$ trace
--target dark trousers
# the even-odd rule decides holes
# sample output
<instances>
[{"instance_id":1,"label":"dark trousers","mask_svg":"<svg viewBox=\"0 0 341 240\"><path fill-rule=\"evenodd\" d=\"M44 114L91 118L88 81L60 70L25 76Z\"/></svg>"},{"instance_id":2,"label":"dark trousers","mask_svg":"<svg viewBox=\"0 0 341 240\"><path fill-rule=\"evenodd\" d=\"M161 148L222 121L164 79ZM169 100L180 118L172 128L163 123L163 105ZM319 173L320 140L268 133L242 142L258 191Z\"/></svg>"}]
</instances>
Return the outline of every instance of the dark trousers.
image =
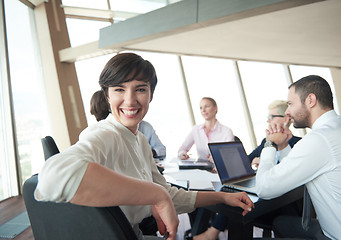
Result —
<instances>
[{"instance_id":1,"label":"dark trousers","mask_svg":"<svg viewBox=\"0 0 341 240\"><path fill-rule=\"evenodd\" d=\"M274 232L276 237L285 237L292 238L296 237L307 239L325 240L330 239L324 235L321 228L319 223L317 219L312 219L311 222L309 229L307 231L302 228L301 219L301 217L291 216L285 216L284 215L276 217L273 223Z\"/></svg>"},{"instance_id":2,"label":"dark trousers","mask_svg":"<svg viewBox=\"0 0 341 240\"><path fill-rule=\"evenodd\" d=\"M303 199L302 199L297 200L297 201L287 205L275 211L260 217L255 220L255 226L260 226L262 229L262 225L266 225L271 227L272 225L273 220L278 216L283 215L300 216L302 215L302 211ZM225 216L221 214L217 214L216 218L214 220L211 225L213 227L219 230L219 231L223 231L227 229L228 223L228 217Z\"/></svg>"}]
</instances>

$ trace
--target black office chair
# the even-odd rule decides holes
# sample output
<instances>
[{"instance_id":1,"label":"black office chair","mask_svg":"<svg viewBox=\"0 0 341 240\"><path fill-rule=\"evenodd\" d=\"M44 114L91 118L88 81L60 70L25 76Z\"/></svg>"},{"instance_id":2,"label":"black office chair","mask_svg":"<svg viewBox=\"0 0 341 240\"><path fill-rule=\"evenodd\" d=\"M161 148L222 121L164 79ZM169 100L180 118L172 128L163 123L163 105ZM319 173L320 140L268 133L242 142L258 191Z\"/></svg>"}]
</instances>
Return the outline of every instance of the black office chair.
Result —
<instances>
[{"instance_id":1,"label":"black office chair","mask_svg":"<svg viewBox=\"0 0 341 240\"><path fill-rule=\"evenodd\" d=\"M46 136L46 137L41 139L45 160L46 160L52 156L60 152L54 140L51 136Z\"/></svg>"},{"instance_id":2,"label":"black office chair","mask_svg":"<svg viewBox=\"0 0 341 240\"><path fill-rule=\"evenodd\" d=\"M34 175L24 183L23 192L24 200L30 221L35 240L73 240L77 239L88 240L105 240L109 239L114 240L138 240L130 224L124 214L118 206L114 207L93 207L81 206L69 203L39 202L35 200L33 194L37 184L37 175Z\"/></svg>"}]
</instances>

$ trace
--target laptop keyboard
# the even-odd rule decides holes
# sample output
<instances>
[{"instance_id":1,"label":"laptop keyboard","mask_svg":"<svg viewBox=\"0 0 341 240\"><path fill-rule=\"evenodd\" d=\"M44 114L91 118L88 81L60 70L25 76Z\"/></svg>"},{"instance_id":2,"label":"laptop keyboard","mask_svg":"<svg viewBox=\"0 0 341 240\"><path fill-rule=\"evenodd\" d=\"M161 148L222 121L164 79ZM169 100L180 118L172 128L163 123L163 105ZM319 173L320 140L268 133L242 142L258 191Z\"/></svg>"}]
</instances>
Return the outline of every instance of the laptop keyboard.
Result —
<instances>
[{"instance_id":1,"label":"laptop keyboard","mask_svg":"<svg viewBox=\"0 0 341 240\"><path fill-rule=\"evenodd\" d=\"M241 186L246 187L254 187L256 182L254 181L257 179L253 178L251 179L245 180L238 182L235 183L233 184Z\"/></svg>"},{"instance_id":2,"label":"laptop keyboard","mask_svg":"<svg viewBox=\"0 0 341 240\"><path fill-rule=\"evenodd\" d=\"M220 191L225 192L232 193L239 192L241 191L232 188L228 186L222 186Z\"/></svg>"}]
</instances>

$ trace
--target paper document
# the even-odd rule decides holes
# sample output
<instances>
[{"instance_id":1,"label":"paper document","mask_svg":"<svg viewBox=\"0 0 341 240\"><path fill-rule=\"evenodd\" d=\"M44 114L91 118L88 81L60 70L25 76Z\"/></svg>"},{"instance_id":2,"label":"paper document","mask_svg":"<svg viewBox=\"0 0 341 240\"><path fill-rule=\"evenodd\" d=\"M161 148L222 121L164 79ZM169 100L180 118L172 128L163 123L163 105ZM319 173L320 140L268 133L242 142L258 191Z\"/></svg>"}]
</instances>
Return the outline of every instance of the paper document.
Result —
<instances>
[{"instance_id":1,"label":"paper document","mask_svg":"<svg viewBox=\"0 0 341 240\"><path fill-rule=\"evenodd\" d=\"M209 172L204 170L194 169L192 170L184 170L173 172L169 172L163 175L167 176L166 175L176 180L188 180L189 182L189 188L191 189L206 190L214 190L212 183L212 181L220 181L219 178L218 174Z\"/></svg>"}]
</instances>

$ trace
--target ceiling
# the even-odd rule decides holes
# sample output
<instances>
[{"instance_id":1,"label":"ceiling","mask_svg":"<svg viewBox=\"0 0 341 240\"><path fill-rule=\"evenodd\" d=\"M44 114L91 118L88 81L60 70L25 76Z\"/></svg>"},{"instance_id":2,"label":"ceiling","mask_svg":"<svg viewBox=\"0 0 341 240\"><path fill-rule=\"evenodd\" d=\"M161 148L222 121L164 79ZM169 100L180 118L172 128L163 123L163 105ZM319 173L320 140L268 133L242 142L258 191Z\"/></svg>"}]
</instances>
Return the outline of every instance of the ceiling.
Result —
<instances>
[{"instance_id":1,"label":"ceiling","mask_svg":"<svg viewBox=\"0 0 341 240\"><path fill-rule=\"evenodd\" d=\"M248 1L242 6L242 2L233 0L185 0L145 14L140 15L100 30L100 41L73 49L65 49L60 52L61 60L67 62L92 56L96 56L124 50L134 50L200 56L258 61L274 62L292 64L332 67L341 67L341 0L276 0ZM211 11L214 6L214 2L217 6L215 10ZM268 5L260 6L260 2ZM198 8L204 6L202 10Z\"/></svg>"},{"instance_id":2,"label":"ceiling","mask_svg":"<svg viewBox=\"0 0 341 240\"><path fill-rule=\"evenodd\" d=\"M197 27L195 29L183 30L183 27L166 34L157 34L149 39L137 39L132 43L128 41L118 44L120 48L125 49L161 52L189 55L194 55L215 57L233 59L239 59L297 64L325 66L334 67L341 67L341 0L326 0L328 1L317 2L258 15L211 25L207 26Z\"/></svg>"}]
</instances>

